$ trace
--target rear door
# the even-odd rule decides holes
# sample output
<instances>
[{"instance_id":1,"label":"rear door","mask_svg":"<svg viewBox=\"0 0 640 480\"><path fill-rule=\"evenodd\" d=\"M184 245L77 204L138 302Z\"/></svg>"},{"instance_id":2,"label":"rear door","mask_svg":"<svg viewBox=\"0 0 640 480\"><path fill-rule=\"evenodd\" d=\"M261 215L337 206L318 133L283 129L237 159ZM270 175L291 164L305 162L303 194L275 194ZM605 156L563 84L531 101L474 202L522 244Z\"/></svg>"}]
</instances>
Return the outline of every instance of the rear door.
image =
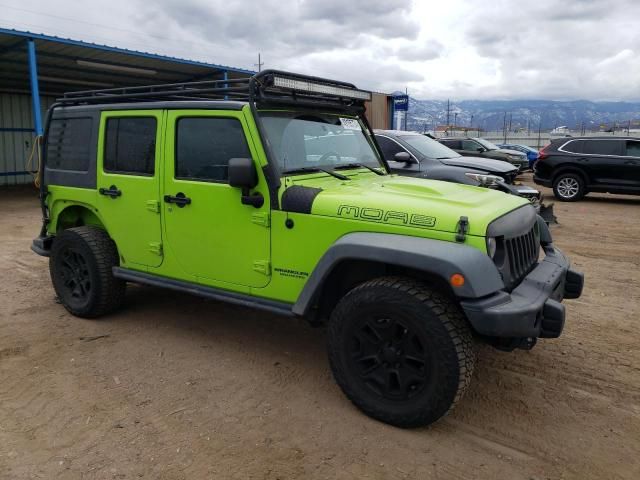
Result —
<instances>
[{"instance_id":1,"label":"rear door","mask_svg":"<svg viewBox=\"0 0 640 480\"><path fill-rule=\"evenodd\" d=\"M162 263L162 245L159 202L160 198L159 165L158 161L161 157L161 144L160 139L163 117L162 111L146 110L124 112L103 112L100 121L98 157L97 162L98 211L110 235L116 243L121 259L121 265L129 267L155 267Z\"/></svg>"},{"instance_id":2,"label":"rear door","mask_svg":"<svg viewBox=\"0 0 640 480\"><path fill-rule=\"evenodd\" d=\"M625 155L623 161L623 166L626 173L626 177L633 181L635 187L640 188L640 140L627 140L625 143Z\"/></svg>"},{"instance_id":3,"label":"rear door","mask_svg":"<svg viewBox=\"0 0 640 480\"><path fill-rule=\"evenodd\" d=\"M617 139L584 139L582 149L587 160L582 162L588 165L588 170L593 181L598 184L626 184L630 182L626 175L624 161L624 141Z\"/></svg>"}]
</instances>

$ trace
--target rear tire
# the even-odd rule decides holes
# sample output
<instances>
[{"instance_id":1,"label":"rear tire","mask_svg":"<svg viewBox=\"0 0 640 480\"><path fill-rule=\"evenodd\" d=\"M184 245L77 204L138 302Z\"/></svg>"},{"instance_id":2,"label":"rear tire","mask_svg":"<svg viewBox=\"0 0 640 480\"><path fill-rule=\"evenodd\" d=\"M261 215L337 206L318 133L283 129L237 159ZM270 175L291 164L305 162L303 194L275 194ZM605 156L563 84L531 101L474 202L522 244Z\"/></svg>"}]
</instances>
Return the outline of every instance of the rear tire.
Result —
<instances>
[{"instance_id":1,"label":"rear tire","mask_svg":"<svg viewBox=\"0 0 640 480\"><path fill-rule=\"evenodd\" d=\"M556 198L561 201L572 202L581 200L586 195L586 187L585 182L581 175L574 173L562 173L553 179L553 191Z\"/></svg>"},{"instance_id":2,"label":"rear tire","mask_svg":"<svg viewBox=\"0 0 640 480\"><path fill-rule=\"evenodd\" d=\"M112 275L112 268L119 265L119 258L115 244L104 230L96 227L82 226L65 230L56 236L52 246L49 265L51 278L55 291L63 306L74 315L86 318L95 318L113 311L121 305L124 298L126 283Z\"/></svg>"},{"instance_id":3,"label":"rear tire","mask_svg":"<svg viewBox=\"0 0 640 480\"><path fill-rule=\"evenodd\" d=\"M449 412L462 397L470 382L475 362L475 353L471 331L459 306L449 297L418 281L400 277L383 277L368 281L355 288L342 298L331 315L328 331L328 347L330 364L336 381L350 400L367 415L386 423L401 427L416 427L433 423Z\"/></svg>"}]
</instances>

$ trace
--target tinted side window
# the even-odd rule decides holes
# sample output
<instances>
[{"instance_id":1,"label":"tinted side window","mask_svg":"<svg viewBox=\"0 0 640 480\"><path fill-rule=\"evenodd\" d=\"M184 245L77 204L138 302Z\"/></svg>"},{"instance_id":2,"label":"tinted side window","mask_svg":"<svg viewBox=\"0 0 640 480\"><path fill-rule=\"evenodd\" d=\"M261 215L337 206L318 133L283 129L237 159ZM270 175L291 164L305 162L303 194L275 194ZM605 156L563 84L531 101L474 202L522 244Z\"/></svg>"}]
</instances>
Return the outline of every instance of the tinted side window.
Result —
<instances>
[{"instance_id":1,"label":"tinted side window","mask_svg":"<svg viewBox=\"0 0 640 480\"><path fill-rule=\"evenodd\" d=\"M388 161L393 161L394 155L399 152L405 151L402 147L395 142L385 137L377 136L376 134L376 139L381 149L385 159Z\"/></svg>"},{"instance_id":2,"label":"tinted side window","mask_svg":"<svg viewBox=\"0 0 640 480\"><path fill-rule=\"evenodd\" d=\"M120 118L108 118L106 125L106 131L104 157L104 170L108 172L143 175L153 175L155 163L156 119L152 117L124 117Z\"/></svg>"},{"instance_id":3,"label":"tinted side window","mask_svg":"<svg viewBox=\"0 0 640 480\"><path fill-rule=\"evenodd\" d=\"M46 157L47 168L52 169L76 171L80 171L84 172L88 171L90 158L90 147L92 124L92 118L64 118L62 119L54 119L50 122L47 141Z\"/></svg>"},{"instance_id":4,"label":"tinted side window","mask_svg":"<svg viewBox=\"0 0 640 480\"><path fill-rule=\"evenodd\" d=\"M561 149L567 152L580 154L581 153L585 153L583 149L584 141L582 140L574 140L560 146Z\"/></svg>"},{"instance_id":5,"label":"tinted side window","mask_svg":"<svg viewBox=\"0 0 640 480\"><path fill-rule=\"evenodd\" d=\"M228 163L231 158L250 158L251 156L240 121L228 118L182 118L177 121L176 138L176 154L175 174L177 178L225 182L228 177Z\"/></svg>"},{"instance_id":6,"label":"tinted side window","mask_svg":"<svg viewBox=\"0 0 640 480\"><path fill-rule=\"evenodd\" d=\"M440 142L452 149L458 149L458 150L462 149L460 140L444 140Z\"/></svg>"},{"instance_id":7,"label":"tinted side window","mask_svg":"<svg viewBox=\"0 0 640 480\"><path fill-rule=\"evenodd\" d=\"M467 151L477 151L477 149L481 147L481 145L474 141L470 140L462 140L461 143L461 149Z\"/></svg>"},{"instance_id":8,"label":"tinted side window","mask_svg":"<svg viewBox=\"0 0 640 480\"><path fill-rule=\"evenodd\" d=\"M584 153L600 155L619 155L623 154L621 150L622 142L614 140L585 140L583 147Z\"/></svg>"},{"instance_id":9,"label":"tinted side window","mask_svg":"<svg viewBox=\"0 0 640 480\"><path fill-rule=\"evenodd\" d=\"M627 156L631 156L640 157L640 141L627 141L626 144L626 154Z\"/></svg>"}]
</instances>

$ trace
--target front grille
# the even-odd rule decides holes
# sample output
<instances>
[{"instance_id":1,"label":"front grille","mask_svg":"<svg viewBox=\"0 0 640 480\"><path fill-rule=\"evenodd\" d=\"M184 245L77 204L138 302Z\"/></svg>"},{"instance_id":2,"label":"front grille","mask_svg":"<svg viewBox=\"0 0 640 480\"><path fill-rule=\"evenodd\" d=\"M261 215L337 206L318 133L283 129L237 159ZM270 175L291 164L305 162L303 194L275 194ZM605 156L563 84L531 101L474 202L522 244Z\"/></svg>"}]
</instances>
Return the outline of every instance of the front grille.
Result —
<instances>
[{"instance_id":1,"label":"front grille","mask_svg":"<svg viewBox=\"0 0 640 480\"><path fill-rule=\"evenodd\" d=\"M504 267L501 272L507 288L511 288L517 284L530 272L537 262L539 254L539 239L536 230L536 224L526 233L522 235L504 239L505 254L504 263Z\"/></svg>"}]
</instances>

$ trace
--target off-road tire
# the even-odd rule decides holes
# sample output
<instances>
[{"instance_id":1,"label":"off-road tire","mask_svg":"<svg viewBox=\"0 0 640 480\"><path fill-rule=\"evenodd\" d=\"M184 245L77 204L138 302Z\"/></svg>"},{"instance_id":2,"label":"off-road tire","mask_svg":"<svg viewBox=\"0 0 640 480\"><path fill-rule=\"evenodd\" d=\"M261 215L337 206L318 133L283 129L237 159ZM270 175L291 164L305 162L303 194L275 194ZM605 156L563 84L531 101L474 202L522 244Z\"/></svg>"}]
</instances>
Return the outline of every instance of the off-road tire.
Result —
<instances>
[{"instance_id":1,"label":"off-road tire","mask_svg":"<svg viewBox=\"0 0 640 480\"><path fill-rule=\"evenodd\" d=\"M585 180L580 174L568 172L566 173L561 173L553 179L553 191L556 198L561 201L566 202L573 202L581 200L587 194Z\"/></svg>"},{"instance_id":2,"label":"off-road tire","mask_svg":"<svg viewBox=\"0 0 640 480\"><path fill-rule=\"evenodd\" d=\"M409 278L399 277L382 277L365 282L353 289L340 300L332 313L328 327L328 350L330 363L335 379L348 398L367 415L386 423L405 428L423 426L433 423L448 413L460 400L471 381L476 355L471 329L460 308L453 299L423 283ZM375 382L366 382L361 374L356 373L360 365L353 353L354 349L362 351L369 340L363 342L354 338L354 332L367 336L372 321L377 325L381 322L394 322L392 330L407 337L397 345L417 345L416 338L424 344L425 360L423 368L425 372L424 382L417 392L406 398L388 399L376 389ZM418 364L413 360L409 363L409 353L398 349L407 356L396 363L411 375ZM388 350L377 356L378 369L385 369ZM400 386L402 376L396 376L398 382L387 380L387 384L395 383ZM391 372L391 378L397 375Z\"/></svg>"},{"instance_id":3,"label":"off-road tire","mask_svg":"<svg viewBox=\"0 0 640 480\"><path fill-rule=\"evenodd\" d=\"M113 241L104 230L90 225L66 229L56 236L51 249L49 268L54 289L62 305L75 316L86 318L96 318L111 312L118 308L123 302L126 286L125 282L112 276L112 268L120 264L117 249Z\"/></svg>"}]
</instances>

